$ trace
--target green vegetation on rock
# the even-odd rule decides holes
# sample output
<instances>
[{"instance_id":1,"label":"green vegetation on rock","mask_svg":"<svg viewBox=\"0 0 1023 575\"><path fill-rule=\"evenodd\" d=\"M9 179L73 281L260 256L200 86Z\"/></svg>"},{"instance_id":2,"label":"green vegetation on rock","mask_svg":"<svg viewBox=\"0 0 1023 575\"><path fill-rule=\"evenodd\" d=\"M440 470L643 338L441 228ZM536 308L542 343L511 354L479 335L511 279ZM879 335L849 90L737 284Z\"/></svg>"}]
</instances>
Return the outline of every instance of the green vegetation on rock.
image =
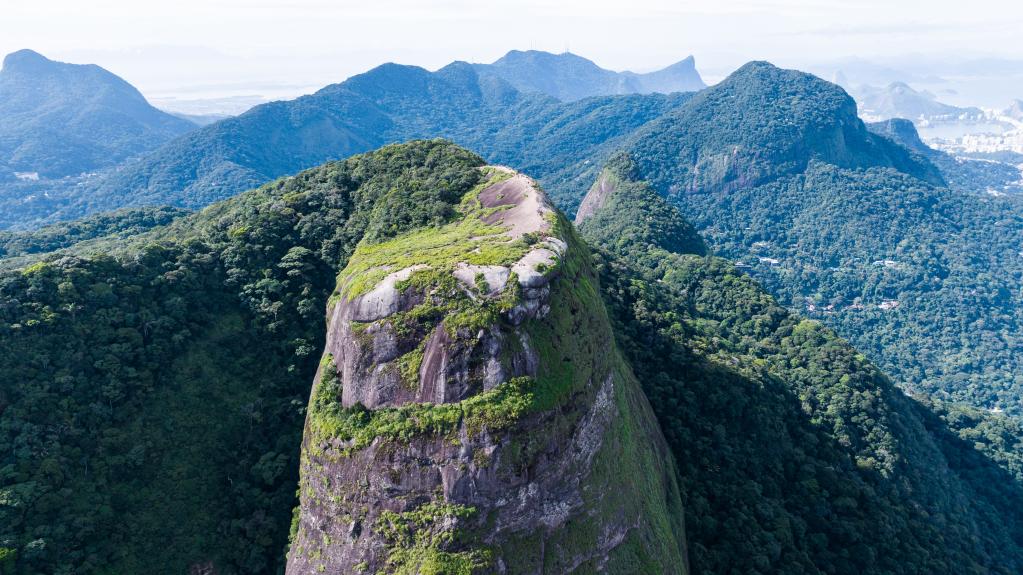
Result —
<instances>
[{"instance_id":1,"label":"green vegetation on rock","mask_svg":"<svg viewBox=\"0 0 1023 575\"><path fill-rule=\"evenodd\" d=\"M295 496L304 409L325 330L323 311L338 274L369 227L400 233L403 224L373 219L375 202L385 194L412 194L419 189L446 190L457 199L477 185L482 160L443 141L395 146L289 177L130 239L109 240L104 256L43 255L44 263L0 275L0 456L0 547L10 549L17 573L187 572L194 566L212 565L220 574L272 572L282 567ZM417 222L434 217L426 209L404 221Z\"/></svg>"},{"instance_id":2,"label":"green vegetation on rock","mask_svg":"<svg viewBox=\"0 0 1023 575\"><path fill-rule=\"evenodd\" d=\"M1023 525L1016 510L1023 499L1023 488L997 462L1010 470L1019 457L998 455L1016 449L990 428L984 448L962 441L975 434L967 423L955 434L933 413L901 394L877 368L821 324L799 317L781 307L753 281L725 260L669 251L655 245L624 242L607 221L617 214L657 212L665 200L643 192L639 184L622 188L608 212L582 224L582 234L598 248L603 289L619 343L647 394L677 461L684 499L690 559L694 573L896 573L941 572L1012 573L1020 568Z\"/></svg>"},{"instance_id":3,"label":"green vegetation on rock","mask_svg":"<svg viewBox=\"0 0 1023 575\"><path fill-rule=\"evenodd\" d=\"M417 403L394 408L381 408L370 410L358 404L350 408L343 408L338 400L340 391L333 362L329 361L324 364L322 376L310 405L310 424L312 445L339 445L342 454L365 448L376 440L407 442L416 437L439 437L457 441L456 432L464 426L472 436L483 431L498 432L514 424L524 415L535 410L534 385L532 378L517 378L501 384L492 389L458 402L441 404Z\"/></svg>"},{"instance_id":4,"label":"green vegetation on rock","mask_svg":"<svg viewBox=\"0 0 1023 575\"><path fill-rule=\"evenodd\" d=\"M528 249L526 242L502 237L506 231L504 227L484 223L483 218L505 207L483 208L478 201L478 194L484 189L508 178L508 173L488 168L486 176L473 190L461 197L456 213L450 216L453 221L426 226L414 219L404 223L406 227L420 228L392 239L376 242L379 235L367 236L338 278L339 296L351 299L366 293L390 273L416 266L426 266L429 270L429 277L434 280L439 276L450 276L458 263L477 265L510 265L522 257ZM427 275L420 272L412 276L420 280ZM390 194L384 197L389 199L394 195Z\"/></svg>"},{"instance_id":5,"label":"green vegetation on rock","mask_svg":"<svg viewBox=\"0 0 1023 575\"><path fill-rule=\"evenodd\" d=\"M387 557L388 573L395 575L472 575L491 566L491 551L479 545L469 545L463 540L467 538L465 533L448 524L471 518L477 513L475 508L454 504L429 502L413 510L399 513L384 510L374 529L388 541ZM464 550L450 551L452 547L459 548L471 547Z\"/></svg>"}]
</instances>

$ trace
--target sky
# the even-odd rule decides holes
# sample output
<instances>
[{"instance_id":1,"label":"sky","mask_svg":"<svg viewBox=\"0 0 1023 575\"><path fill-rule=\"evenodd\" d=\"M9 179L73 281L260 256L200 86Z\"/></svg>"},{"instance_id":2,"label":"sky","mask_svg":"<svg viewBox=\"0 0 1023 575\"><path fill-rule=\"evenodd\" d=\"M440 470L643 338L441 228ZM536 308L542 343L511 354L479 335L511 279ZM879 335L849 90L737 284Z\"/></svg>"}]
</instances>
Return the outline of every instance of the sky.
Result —
<instances>
[{"instance_id":1,"label":"sky","mask_svg":"<svg viewBox=\"0 0 1023 575\"><path fill-rule=\"evenodd\" d=\"M912 65L925 77L924 68L975 59L1023 61L1023 43L1017 39L1023 27L1023 6L1010 0L688 0L544 0L511 1L501 0L191 0L0 0L0 52L31 48L57 60L102 65L136 85L153 100L255 95L274 98L303 94L388 61L437 68L455 59L489 63L511 49L571 50L611 69L645 71L662 67L692 54L706 79L713 82L748 60L763 59L788 67L823 70L849 59Z\"/></svg>"}]
</instances>

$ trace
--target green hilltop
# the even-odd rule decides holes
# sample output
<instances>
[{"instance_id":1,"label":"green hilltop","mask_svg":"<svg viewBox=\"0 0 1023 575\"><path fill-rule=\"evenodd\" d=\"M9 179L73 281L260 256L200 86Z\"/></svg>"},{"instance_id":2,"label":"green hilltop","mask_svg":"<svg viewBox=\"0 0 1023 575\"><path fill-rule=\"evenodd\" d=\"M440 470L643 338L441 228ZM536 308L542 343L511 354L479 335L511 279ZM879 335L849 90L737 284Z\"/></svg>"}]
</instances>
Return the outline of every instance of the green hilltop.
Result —
<instances>
[{"instance_id":1,"label":"green hilltop","mask_svg":"<svg viewBox=\"0 0 1023 575\"><path fill-rule=\"evenodd\" d=\"M617 409L628 414L605 432L615 450L594 457L588 468L601 493L650 493L676 483L682 500L641 498L652 529L602 565L633 573L637 561L663 561L682 569L669 552L650 554L651 543L684 530L690 572L830 573L1015 572L1020 568L1020 465L1012 421L904 396L879 369L826 327L789 312L732 264L711 254L683 217L639 177L639 161L616 155L594 181L604 196L581 223L581 235L594 249L592 256L563 218L553 232L569 246L548 316L523 323L541 362L538 381L519 380L458 403L347 411L335 403L343 384L324 375L339 355L319 359L333 332L324 316L342 270L425 263L445 272L407 282L407 289L447 286L447 247L419 262L401 243L423 232L438 238L460 222L488 176L479 157L442 140L389 146L285 178L135 236L98 238L0 275L0 370L11 378L0 395L3 459L2 556L18 572L179 572L198 566L234 573L283 570L287 547L314 566L337 557L353 523L340 523L329 538L311 538L303 514L310 506L345 505L317 480L296 511L299 467L315 478L316 464L348 466L385 445L399 450L481 430L516 462L560 436L600 393L589 373L616 372ZM480 500L414 499L418 504L385 512L357 532L383 537L390 551L377 566L385 572L427 567L487 571L499 557L534 556L537 539L494 539ZM486 325L503 325L500 296L492 316L465 294L439 310L420 308L400 316L409 351L395 359L396 393L412 393L400 383L427 363L414 353L439 321L470 343ZM541 571L560 572L593 538L571 528ZM555 406L561 415L548 433L514 431ZM355 285L342 273L340 298L369 293ZM613 498L586 503L603 513L624 504ZM656 459L641 455L659 442L662 433L668 450ZM485 469L491 459L473 454L468 469ZM518 251L477 263L488 265L514 260ZM475 294L482 286L477 277L458 292ZM394 506L393 495L366 500ZM659 426L641 423L651 410Z\"/></svg>"}]
</instances>

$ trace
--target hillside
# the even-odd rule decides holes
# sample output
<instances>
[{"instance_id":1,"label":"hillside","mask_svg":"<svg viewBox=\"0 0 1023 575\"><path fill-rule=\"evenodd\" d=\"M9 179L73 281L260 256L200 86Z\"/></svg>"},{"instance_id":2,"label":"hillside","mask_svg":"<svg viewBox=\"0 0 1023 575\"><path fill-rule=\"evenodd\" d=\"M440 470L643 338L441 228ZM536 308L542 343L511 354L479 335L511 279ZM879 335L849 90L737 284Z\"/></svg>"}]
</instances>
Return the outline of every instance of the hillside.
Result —
<instances>
[{"instance_id":1,"label":"hillside","mask_svg":"<svg viewBox=\"0 0 1023 575\"><path fill-rule=\"evenodd\" d=\"M51 190L46 209L34 209L31 215L47 220L76 218L93 212L130 206L169 205L190 208L202 207L272 179L393 142L414 138L444 136L476 150L493 162L514 165L535 175L571 203L580 200L600 163L621 140L639 126L673 108L689 96L681 94L597 98L566 104L538 94L522 94L500 79L480 77L469 64L455 63L433 73L417 67L388 64L296 100L260 105L239 116L209 125L165 146L135 164L71 190ZM23 221L22 206L13 205L7 221Z\"/></svg>"},{"instance_id":2,"label":"hillside","mask_svg":"<svg viewBox=\"0 0 1023 575\"><path fill-rule=\"evenodd\" d=\"M733 260L765 285L783 304L833 328L903 386L935 396L1019 413L1020 382L1017 377L1023 302L1017 286L1023 270L1018 248L1023 242L1023 210L1017 198L970 194L946 188L941 174L927 158L872 133L856 118L853 100L835 86L811 76L756 63L745 66L723 82L698 94L677 112L646 125L629 144L642 177L680 208L717 254Z\"/></svg>"},{"instance_id":3,"label":"hillside","mask_svg":"<svg viewBox=\"0 0 1023 575\"><path fill-rule=\"evenodd\" d=\"M957 157L945 152L930 148L921 140L914 124L907 119L894 118L867 124L868 130L888 138L919 154L938 168L951 189L970 193L1003 194L1015 194L1023 192L1023 173L1018 166L1002 161Z\"/></svg>"},{"instance_id":4,"label":"hillside","mask_svg":"<svg viewBox=\"0 0 1023 575\"><path fill-rule=\"evenodd\" d=\"M663 69L647 73L617 72L601 68L588 59L568 52L557 54L534 50L526 51L513 50L491 64L474 64L475 69L482 75L493 75L507 82L522 92L539 92L566 102L597 96L657 93L690 92L701 90L706 87L695 67L695 61L692 55Z\"/></svg>"},{"instance_id":5,"label":"hillside","mask_svg":"<svg viewBox=\"0 0 1023 575\"><path fill-rule=\"evenodd\" d=\"M318 530L349 537L349 523L311 523L309 489L321 489L308 462L362 461L406 444L452 457L450 465L419 469L412 459L408 473L447 481L467 465L472 472L439 500L427 482L396 499L385 474L386 508L366 499L374 514L357 528L369 550L381 542L397 547L371 560L381 568L435 561L517 563L510 558L548 540L544 558L550 568L597 564L618 570L638 560L658 572L686 572L680 503L671 461L634 376L621 358L606 353L613 341L584 246L525 177L481 169L481 158L439 140L392 146L286 178L134 237L106 237L106 246L82 256L59 254L0 278L0 370L14 377L0 390L1 556L14 559L19 572L271 572L283 567L301 460L307 480L302 513L295 515L292 561L320 563L336 556ZM464 254L473 266L525 255L513 267L505 290L482 297L479 276L463 278L458 267L408 277L415 308L382 318L366 333L389 333L389 324L413 352L401 356L397 373L406 375L430 331L446 343L425 346L419 366L442 366L420 390L439 404L407 403L407 387L337 372L346 406L351 392L376 413L336 405L327 368L341 346L361 345L342 322L325 322L323 309L351 310L354 284L372 288L378 259L411 241L427 259ZM503 511L493 505L512 493L526 498L522 507ZM451 432L478 447L467 453L450 449ZM445 530L454 521L470 528L468 541ZM610 534L605 548L591 545L597 526ZM345 270L339 299L330 297L339 270ZM307 418L306 455L300 458L303 418ZM416 532L415 543L400 538L404 528ZM434 533L426 549L418 546L427 530ZM305 410L312 381L317 382L311 405ZM616 472L623 462L640 474ZM443 524L422 524L429 517L446 518ZM357 443L338 444L351 433ZM508 183L530 184L517 192ZM599 523L580 515L601 514ZM382 530L386 518L397 531Z\"/></svg>"},{"instance_id":6,"label":"hillside","mask_svg":"<svg viewBox=\"0 0 1023 575\"><path fill-rule=\"evenodd\" d=\"M856 95L865 115L878 120L897 118L904 118L916 121L926 121L935 122L965 120L982 120L985 116L983 111L977 108L962 108L942 103L936 100L932 94L915 90L904 82L894 82L882 88L869 86L863 86L856 90Z\"/></svg>"},{"instance_id":7,"label":"hillside","mask_svg":"<svg viewBox=\"0 0 1023 575\"><path fill-rule=\"evenodd\" d=\"M52 61L31 50L23 50L7 55L0 71L0 169L2 180L13 179L13 173L37 174L39 178L55 179L112 167L129 158L152 150L175 137L196 128L193 124L153 108L134 87L115 75L95 65L76 65Z\"/></svg>"},{"instance_id":8,"label":"hillside","mask_svg":"<svg viewBox=\"0 0 1023 575\"><path fill-rule=\"evenodd\" d=\"M649 398L680 469L691 565L695 573L1012 573L1023 567L1023 516L1018 512L1023 493L1019 478L1018 428L971 412L934 404L925 407L903 396L886 376L827 328L785 310L730 262L706 255L682 217L637 176L631 157L619 155L609 164L586 200L599 195L591 214L581 218L581 235L596 248L603 289L618 341ZM976 450L982 438L989 447ZM930 411L940 409L945 421ZM984 450L1003 467L982 455Z\"/></svg>"},{"instance_id":9,"label":"hillside","mask_svg":"<svg viewBox=\"0 0 1023 575\"><path fill-rule=\"evenodd\" d=\"M65 239L46 234L48 245L67 245L79 237L106 242L44 256L42 263L0 274L0 370L15 376L0 391L0 538L6 559L25 572L270 572L284 568L291 522L289 573L364 566L389 572L437 569L540 571L528 559L544 539L544 566L556 573L570 565L603 565L609 572L682 571L688 559L694 573L1013 573L1023 567L1018 424L941 402L919 404L902 395L879 370L826 328L787 311L730 263L713 256L687 220L640 178L638 163L618 155L599 174L580 216L582 235L597 251L592 255L529 179L505 170L482 170L483 159L441 140L388 147L285 178L134 236L118 235L120 217L85 225ZM588 529L598 525L615 537L600 539ZM127 211L124 222L149 219Z\"/></svg>"},{"instance_id":10,"label":"hillside","mask_svg":"<svg viewBox=\"0 0 1023 575\"><path fill-rule=\"evenodd\" d=\"M779 69L765 62L753 62L742 67L721 83L696 95L678 110L650 123L637 132L630 146L643 170L659 188L671 188L672 195L691 195L742 188L803 171L811 162L818 161L844 168L893 168L934 184L944 184L941 174L934 166L888 140L870 133L856 115L856 103L841 88L804 73Z\"/></svg>"}]
</instances>

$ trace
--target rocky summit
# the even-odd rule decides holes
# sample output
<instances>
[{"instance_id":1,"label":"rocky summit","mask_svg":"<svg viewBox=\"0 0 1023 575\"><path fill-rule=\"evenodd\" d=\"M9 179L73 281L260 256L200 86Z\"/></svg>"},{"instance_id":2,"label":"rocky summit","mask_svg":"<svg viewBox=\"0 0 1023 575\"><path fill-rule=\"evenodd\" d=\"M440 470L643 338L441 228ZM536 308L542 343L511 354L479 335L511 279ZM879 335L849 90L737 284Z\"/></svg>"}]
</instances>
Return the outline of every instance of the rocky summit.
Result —
<instances>
[{"instance_id":1,"label":"rocky summit","mask_svg":"<svg viewBox=\"0 0 1023 575\"><path fill-rule=\"evenodd\" d=\"M456 218L441 226L424 227L378 242L363 240L341 274L329 304L327 341L310 399L302 453L298 531L289 555L287 572L504 573L633 572L686 573L680 497L671 458L636 379L617 352L586 248L532 179L504 167L487 166L480 184L462 197Z\"/></svg>"}]
</instances>

